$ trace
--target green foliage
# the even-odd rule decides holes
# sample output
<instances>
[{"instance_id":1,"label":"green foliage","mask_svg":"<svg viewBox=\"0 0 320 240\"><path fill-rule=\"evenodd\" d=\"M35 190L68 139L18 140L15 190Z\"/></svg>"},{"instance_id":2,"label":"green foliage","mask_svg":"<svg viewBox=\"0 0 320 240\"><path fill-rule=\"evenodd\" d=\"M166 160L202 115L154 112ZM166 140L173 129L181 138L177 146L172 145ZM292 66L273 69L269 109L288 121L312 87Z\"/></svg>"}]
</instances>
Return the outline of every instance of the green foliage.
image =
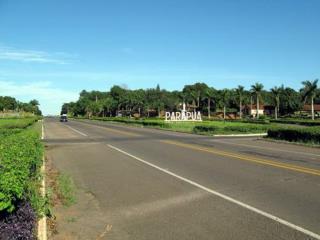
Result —
<instances>
[{"instance_id":1,"label":"green foliage","mask_svg":"<svg viewBox=\"0 0 320 240\"><path fill-rule=\"evenodd\" d=\"M9 118L1 119L0 117L0 130L5 129L22 129L27 127L33 124L39 118L32 117L30 118L15 118L7 119Z\"/></svg>"},{"instance_id":2,"label":"green foliage","mask_svg":"<svg viewBox=\"0 0 320 240\"><path fill-rule=\"evenodd\" d=\"M270 122L284 124L293 124L305 126L320 126L320 121L314 121L306 119L280 119L276 120L270 120Z\"/></svg>"},{"instance_id":3,"label":"green foliage","mask_svg":"<svg viewBox=\"0 0 320 240\"><path fill-rule=\"evenodd\" d=\"M205 133L203 132L210 133L215 133L219 128L216 126L215 126L200 125L196 126L193 128L193 132L196 133Z\"/></svg>"},{"instance_id":4,"label":"green foliage","mask_svg":"<svg viewBox=\"0 0 320 240\"><path fill-rule=\"evenodd\" d=\"M0 111L23 111L33 113L37 115L41 115L41 112L38 106L39 106L39 102L36 100L35 99L30 101L29 103L25 103L17 101L15 98L8 96L0 96Z\"/></svg>"},{"instance_id":5,"label":"green foliage","mask_svg":"<svg viewBox=\"0 0 320 240\"><path fill-rule=\"evenodd\" d=\"M316 144L320 144L320 127L308 127L304 128L279 128L269 129L268 132L268 137L276 139L289 141L292 142L299 142Z\"/></svg>"},{"instance_id":6,"label":"green foliage","mask_svg":"<svg viewBox=\"0 0 320 240\"><path fill-rule=\"evenodd\" d=\"M39 135L37 132L30 130L25 130L17 133L9 135L0 139L0 211L5 210L10 212L15 209L15 205L19 200L30 199L35 194L34 182L36 182L39 177L39 171L42 161L43 147L39 139Z\"/></svg>"},{"instance_id":7,"label":"green foliage","mask_svg":"<svg viewBox=\"0 0 320 240\"><path fill-rule=\"evenodd\" d=\"M217 90L203 83L198 82L190 85L185 85L183 89L179 91L169 91L161 89L159 85L154 88L132 90L119 86L113 86L110 90L105 92L99 91L81 91L78 101L63 104L62 109L62 114L67 112L71 116L101 117L108 116L132 116L149 117L160 116L165 111L178 111L182 108L182 103L186 103L187 109L192 111L195 110L200 111L206 115L215 111L226 111L226 117L228 112L234 113L239 112L241 104L242 116L249 115L249 109L251 102L255 105L259 102L260 105L271 106L277 106L279 116L282 115L292 114L302 109L303 104L302 97L306 91L298 92L291 88L282 86L268 91L263 89L263 85L259 83L253 84L251 90L246 90L241 85L236 89L225 89ZM314 103L320 103L319 93L315 95Z\"/></svg>"},{"instance_id":8,"label":"green foliage","mask_svg":"<svg viewBox=\"0 0 320 240\"><path fill-rule=\"evenodd\" d=\"M257 124L250 124L252 125L240 126L226 126L224 129L224 131L228 132L241 133L258 133L265 132L269 129L273 127L265 125Z\"/></svg>"}]
</instances>

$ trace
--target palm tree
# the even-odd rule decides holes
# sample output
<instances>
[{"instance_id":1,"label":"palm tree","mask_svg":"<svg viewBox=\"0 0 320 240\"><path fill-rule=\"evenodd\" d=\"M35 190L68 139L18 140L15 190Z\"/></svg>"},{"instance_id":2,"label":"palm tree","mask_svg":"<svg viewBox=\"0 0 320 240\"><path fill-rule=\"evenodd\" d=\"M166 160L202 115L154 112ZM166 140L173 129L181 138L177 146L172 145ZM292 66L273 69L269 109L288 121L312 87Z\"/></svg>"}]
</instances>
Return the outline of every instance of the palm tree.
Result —
<instances>
[{"instance_id":1,"label":"palm tree","mask_svg":"<svg viewBox=\"0 0 320 240\"><path fill-rule=\"evenodd\" d=\"M304 100L305 102L309 97L311 100L311 106L312 120L314 120L314 99L316 96L317 91L317 87L318 79L317 79L313 81L306 80L308 81L303 81L302 84L304 85L304 89L303 87L302 92Z\"/></svg>"},{"instance_id":2,"label":"palm tree","mask_svg":"<svg viewBox=\"0 0 320 240\"><path fill-rule=\"evenodd\" d=\"M264 84L258 83L254 83L256 84L251 86L251 91L256 97L256 106L257 114L257 118L259 118L259 100L261 96L261 92L262 92L264 86L262 85Z\"/></svg>"},{"instance_id":3,"label":"palm tree","mask_svg":"<svg viewBox=\"0 0 320 240\"><path fill-rule=\"evenodd\" d=\"M240 120L242 117L242 104L244 92L244 87L240 85L239 85L237 89L236 90L237 96L238 94L239 102L239 110Z\"/></svg>"},{"instance_id":4,"label":"palm tree","mask_svg":"<svg viewBox=\"0 0 320 240\"><path fill-rule=\"evenodd\" d=\"M224 90L220 90L218 96L218 103L219 107L223 108L223 117L225 120L226 116L226 108L229 102L230 98L230 91L227 89L222 89Z\"/></svg>"},{"instance_id":5,"label":"palm tree","mask_svg":"<svg viewBox=\"0 0 320 240\"><path fill-rule=\"evenodd\" d=\"M211 111L210 113L211 107L211 103L214 93L214 89L209 87L205 90L204 95L203 101L204 100L206 99L207 101L207 105L208 117L210 120L211 116Z\"/></svg>"},{"instance_id":6,"label":"palm tree","mask_svg":"<svg viewBox=\"0 0 320 240\"><path fill-rule=\"evenodd\" d=\"M277 87L273 87L271 90L271 92L274 98L275 102L275 117L276 121L278 119L278 115L280 103L280 100L281 88Z\"/></svg>"}]
</instances>

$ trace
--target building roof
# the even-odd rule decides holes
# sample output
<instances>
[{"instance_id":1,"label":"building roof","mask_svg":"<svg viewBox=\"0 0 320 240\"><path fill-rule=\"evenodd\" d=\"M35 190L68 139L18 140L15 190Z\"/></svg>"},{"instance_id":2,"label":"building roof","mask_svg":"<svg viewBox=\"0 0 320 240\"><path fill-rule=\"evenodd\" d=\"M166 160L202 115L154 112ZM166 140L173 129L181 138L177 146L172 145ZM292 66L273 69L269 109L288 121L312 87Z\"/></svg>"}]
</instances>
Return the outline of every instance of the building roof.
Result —
<instances>
[{"instance_id":1,"label":"building roof","mask_svg":"<svg viewBox=\"0 0 320 240\"><path fill-rule=\"evenodd\" d=\"M259 110L264 110L265 108L266 107L262 104L259 105ZM251 109L251 105L250 104L242 107L245 108L246 108L250 110ZM254 103L252 106L253 111L254 110L258 109L257 108L257 107Z\"/></svg>"},{"instance_id":2,"label":"building roof","mask_svg":"<svg viewBox=\"0 0 320 240\"><path fill-rule=\"evenodd\" d=\"M305 104L303 107L303 111L311 111L311 104ZM314 104L314 110L316 111L320 111L320 104Z\"/></svg>"}]
</instances>

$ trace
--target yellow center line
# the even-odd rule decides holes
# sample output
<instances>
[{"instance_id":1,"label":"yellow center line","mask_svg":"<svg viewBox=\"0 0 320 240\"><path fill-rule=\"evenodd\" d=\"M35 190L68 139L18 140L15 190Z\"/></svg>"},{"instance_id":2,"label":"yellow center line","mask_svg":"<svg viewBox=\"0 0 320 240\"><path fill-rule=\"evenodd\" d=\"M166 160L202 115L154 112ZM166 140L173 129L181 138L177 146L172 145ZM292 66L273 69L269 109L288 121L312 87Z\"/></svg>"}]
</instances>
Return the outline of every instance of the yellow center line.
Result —
<instances>
[{"instance_id":1,"label":"yellow center line","mask_svg":"<svg viewBox=\"0 0 320 240\"><path fill-rule=\"evenodd\" d=\"M288 164L260 158L248 156L249 155L242 155L235 153L223 151L211 148L203 147L196 145L183 143L175 141L167 140L161 140L161 142L168 144L175 145L181 147L195 150L205 152L211 153L217 155L228 157L245 161L253 162L257 163L276 167L304 173L320 176L320 170L316 169L302 167L297 165Z\"/></svg>"}]
</instances>

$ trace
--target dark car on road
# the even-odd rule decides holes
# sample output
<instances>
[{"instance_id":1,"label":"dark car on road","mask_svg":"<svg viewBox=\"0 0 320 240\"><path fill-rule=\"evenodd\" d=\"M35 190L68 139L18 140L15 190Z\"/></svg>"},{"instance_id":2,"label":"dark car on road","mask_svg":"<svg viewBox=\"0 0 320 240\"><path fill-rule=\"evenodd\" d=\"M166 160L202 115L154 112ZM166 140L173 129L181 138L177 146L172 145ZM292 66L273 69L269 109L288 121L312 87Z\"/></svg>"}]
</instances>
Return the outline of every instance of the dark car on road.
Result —
<instances>
[{"instance_id":1,"label":"dark car on road","mask_svg":"<svg viewBox=\"0 0 320 240\"><path fill-rule=\"evenodd\" d=\"M60 122L68 122L68 120L67 115L61 115L60 118Z\"/></svg>"}]
</instances>

